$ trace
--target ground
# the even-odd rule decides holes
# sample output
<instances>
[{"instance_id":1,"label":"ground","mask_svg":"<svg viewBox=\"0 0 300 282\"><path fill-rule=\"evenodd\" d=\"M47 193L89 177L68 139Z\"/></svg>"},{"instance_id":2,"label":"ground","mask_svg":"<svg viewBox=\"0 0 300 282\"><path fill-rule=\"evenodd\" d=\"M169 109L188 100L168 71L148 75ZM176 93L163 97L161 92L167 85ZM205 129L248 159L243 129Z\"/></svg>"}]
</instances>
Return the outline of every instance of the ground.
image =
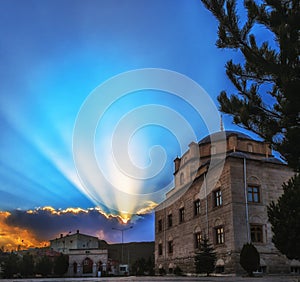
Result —
<instances>
[{"instance_id":1,"label":"ground","mask_svg":"<svg viewBox=\"0 0 300 282\"><path fill-rule=\"evenodd\" d=\"M300 276L290 276L292 275L284 276L275 276L271 276L259 277L252 277L254 278L246 277L223 276L213 277L183 277L167 276L159 277L161 276L153 277L138 277L134 276L124 277L102 277L96 278L98 277L86 278L52 278L44 279L40 278L30 279L1 279L1 282L12 282L10 281L17 282L42 282L46 281L53 282L79 282L83 281L98 282L126 281L173 281L180 282L199 281L208 282L212 281L217 282L232 282L230 281L237 282L300 282Z\"/></svg>"}]
</instances>

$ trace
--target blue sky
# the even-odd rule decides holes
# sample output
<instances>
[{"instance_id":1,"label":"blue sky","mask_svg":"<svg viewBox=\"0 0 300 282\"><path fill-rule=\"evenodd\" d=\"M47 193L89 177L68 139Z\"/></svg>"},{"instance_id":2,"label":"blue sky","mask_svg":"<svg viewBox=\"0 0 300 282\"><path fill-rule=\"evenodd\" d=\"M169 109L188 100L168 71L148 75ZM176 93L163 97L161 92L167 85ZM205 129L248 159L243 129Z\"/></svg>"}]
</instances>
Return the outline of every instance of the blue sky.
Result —
<instances>
[{"instance_id":1,"label":"blue sky","mask_svg":"<svg viewBox=\"0 0 300 282\"><path fill-rule=\"evenodd\" d=\"M15 216L16 210L28 216L27 210L37 210L38 215L41 207L50 206L56 210L79 207L85 210L99 206L105 212L117 215L121 212L135 213L140 206L127 211L117 209L127 207L118 196L105 195L111 186L93 187L102 190L96 199L91 192L84 188L77 174L72 152L73 132L80 109L93 90L112 77L131 70L147 68L167 69L185 75L200 85L217 105L216 97L221 90L233 90L225 74L224 65L228 59L240 60L239 53L216 49L215 44L217 37L217 22L198 0L150 0L107 1L51 0L1 0L0 5L0 79L0 124L1 132L0 147L0 210L9 212L15 220L4 219L5 224L29 229L39 238L43 224L28 225L28 221ZM183 101L165 92L146 90L128 94L113 103L99 122L95 134L95 152L98 163L111 151L105 149L112 129L129 113L144 106L161 105L183 116L193 129L197 140L205 136L208 131L203 120ZM132 162L137 166L146 167L151 163L148 149L156 145L164 148L165 164L156 177L143 182L140 194L158 191L165 184L172 186L173 159L188 147L182 148L171 129L155 123L135 132L129 142L128 151ZM135 226L128 234L128 240L153 240L153 213L136 217L127 223ZM118 222L102 216L102 238L118 241L118 237L113 237L111 228ZM63 213L66 225L58 224L48 237L65 232L71 228L67 213ZM72 222L74 228L94 234L99 234L99 225L92 230L81 222L82 216L77 216L77 223ZM225 129L238 129L231 124L230 117L224 117ZM173 123L161 110L158 115L164 122ZM130 122L143 118L134 115ZM107 170L109 163L100 164ZM120 181L114 178L113 182L117 186ZM41 239L48 240L44 233Z\"/></svg>"}]
</instances>

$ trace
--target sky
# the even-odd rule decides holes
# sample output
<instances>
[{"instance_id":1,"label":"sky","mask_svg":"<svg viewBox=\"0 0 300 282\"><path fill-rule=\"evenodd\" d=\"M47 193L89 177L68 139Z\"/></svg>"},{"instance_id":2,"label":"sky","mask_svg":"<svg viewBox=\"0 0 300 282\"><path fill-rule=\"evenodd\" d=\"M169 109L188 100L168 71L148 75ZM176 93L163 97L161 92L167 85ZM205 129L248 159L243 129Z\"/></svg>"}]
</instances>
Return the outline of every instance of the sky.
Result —
<instances>
[{"instance_id":1,"label":"sky","mask_svg":"<svg viewBox=\"0 0 300 282\"><path fill-rule=\"evenodd\" d=\"M0 110L0 246L10 249L45 245L51 239L78 230L82 233L93 235L112 243L121 241L121 233L112 228L120 229L134 226L124 233L124 241L154 241L154 217L153 208L164 199L164 194L173 187L173 160L187 150L191 141L198 141L209 133L219 130L220 118L217 111L218 105L216 98L221 90L234 91L225 74L224 64L230 59L241 60L238 52L216 49L215 44L217 37L217 22L198 0L129 0L125 1L109 0L44 0L1 0L0 5ZM223 116L225 129L241 130L231 123L231 117Z\"/></svg>"}]
</instances>

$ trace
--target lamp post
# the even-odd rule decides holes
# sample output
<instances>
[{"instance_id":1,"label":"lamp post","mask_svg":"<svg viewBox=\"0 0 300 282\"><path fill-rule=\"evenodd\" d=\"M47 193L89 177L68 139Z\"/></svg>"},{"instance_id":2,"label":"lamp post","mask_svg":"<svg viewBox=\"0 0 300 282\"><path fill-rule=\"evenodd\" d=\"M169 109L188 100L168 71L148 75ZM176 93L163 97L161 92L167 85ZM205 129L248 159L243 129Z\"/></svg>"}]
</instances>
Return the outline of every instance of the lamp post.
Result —
<instances>
[{"instance_id":1,"label":"lamp post","mask_svg":"<svg viewBox=\"0 0 300 282\"><path fill-rule=\"evenodd\" d=\"M126 231L133 228L133 226L129 226L131 227L121 229L117 228L113 228L111 229L119 231L122 233L122 237L121 252L122 252L121 255L121 263L123 263L123 251L124 235L124 231Z\"/></svg>"}]
</instances>

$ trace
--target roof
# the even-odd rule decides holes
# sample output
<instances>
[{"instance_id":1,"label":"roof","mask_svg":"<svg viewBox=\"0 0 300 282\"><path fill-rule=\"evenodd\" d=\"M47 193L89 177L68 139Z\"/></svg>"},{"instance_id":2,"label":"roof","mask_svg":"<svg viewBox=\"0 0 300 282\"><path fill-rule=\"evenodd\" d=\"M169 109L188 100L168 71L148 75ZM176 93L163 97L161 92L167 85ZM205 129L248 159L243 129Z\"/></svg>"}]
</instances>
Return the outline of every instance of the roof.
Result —
<instances>
[{"instance_id":1,"label":"roof","mask_svg":"<svg viewBox=\"0 0 300 282\"><path fill-rule=\"evenodd\" d=\"M231 157L242 158L255 160L263 162L278 164L282 164L285 165L285 163L277 158L272 156L264 158L257 159L257 158L252 157L252 155L244 152L231 152L226 156Z\"/></svg>"},{"instance_id":2,"label":"roof","mask_svg":"<svg viewBox=\"0 0 300 282\"><path fill-rule=\"evenodd\" d=\"M224 132L220 131L218 132L213 133L209 135L208 135L201 140L200 139L199 144L211 143L211 138L212 136L215 141L222 140L224 135L223 136ZM254 140L248 135L237 131L233 131L227 130L229 131L225 131L226 139L227 139L232 135L237 135L238 138Z\"/></svg>"},{"instance_id":3,"label":"roof","mask_svg":"<svg viewBox=\"0 0 300 282\"><path fill-rule=\"evenodd\" d=\"M83 234L78 232L73 234L68 234L64 236L61 235L61 237L49 240L51 243L51 241L55 241L63 239L64 240L65 238L69 238L78 237L78 236L91 238L99 240L97 237L85 234Z\"/></svg>"}]
</instances>

